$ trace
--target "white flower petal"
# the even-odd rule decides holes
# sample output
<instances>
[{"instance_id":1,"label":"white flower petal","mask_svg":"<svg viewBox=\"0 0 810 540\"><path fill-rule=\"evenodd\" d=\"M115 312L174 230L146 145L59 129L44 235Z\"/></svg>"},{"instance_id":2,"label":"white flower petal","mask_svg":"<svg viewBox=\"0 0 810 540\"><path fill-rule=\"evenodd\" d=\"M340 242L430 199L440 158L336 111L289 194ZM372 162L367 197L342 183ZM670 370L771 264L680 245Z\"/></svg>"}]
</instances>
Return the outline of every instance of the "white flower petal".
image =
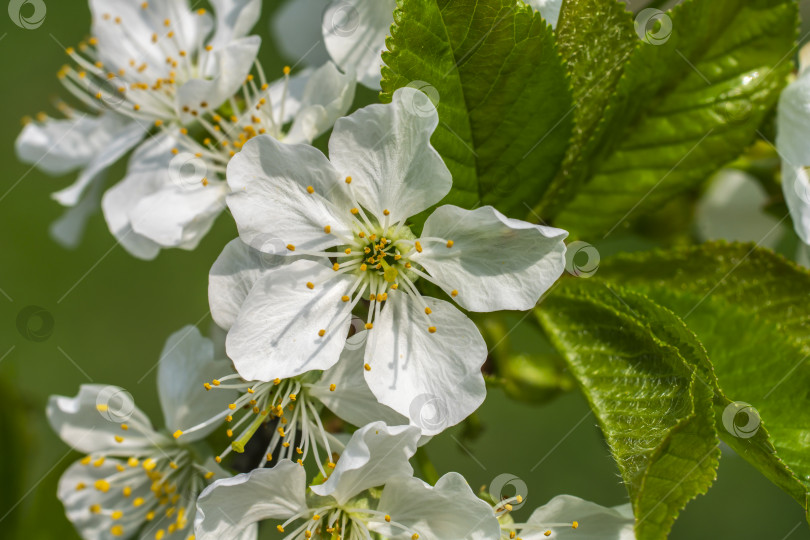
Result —
<instances>
[{"instance_id":1,"label":"white flower petal","mask_svg":"<svg viewBox=\"0 0 810 540\"><path fill-rule=\"evenodd\" d=\"M427 96L418 90L411 88L401 88L395 92L392 103L367 106L337 121L329 142L330 160L343 175L352 177L352 186L360 203L377 216L382 217L384 210L389 210L391 224L417 214L440 201L451 190L452 176L439 154L430 144L430 138L438 123L438 115L432 105L426 110L414 108L418 100L428 100Z\"/></svg>"},{"instance_id":2,"label":"white flower petal","mask_svg":"<svg viewBox=\"0 0 810 540\"><path fill-rule=\"evenodd\" d=\"M329 60L329 55L324 44L321 29L321 16L329 4L329 0L287 0L282 2L270 23L271 34L279 51L287 58L297 63L301 62L310 66L320 65Z\"/></svg>"},{"instance_id":3,"label":"white flower petal","mask_svg":"<svg viewBox=\"0 0 810 540\"><path fill-rule=\"evenodd\" d=\"M136 407L130 394L122 389L114 386L94 385L82 385L76 397L54 396L50 397L46 412L50 425L63 441L78 451L86 453L109 451L127 451L148 448L165 438L153 431L148 417ZM130 430L123 430L121 426L124 422L130 426ZM122 437L121 443L117 441L116 437ZM143 429L133 428L136 424Z\"/></svg>"},{"instance_id":4,"label":"white flower petal","mask_svg":"<svg viewBox=\"0 0 810 540\"><path fill-rule=\"evenodd\" d=\"M98 40L98 55L108 71L116 72L120 69L130 70L129 60L134 60L138 65L145 64L149 67L141 74L148 80L168 75L171 67L166 61L166 41L152 42L153 34L165 35L167 28L164 24L165 19L170 21L169 30L174 32L172 48L189 51L197 51L213 26L212 17L207 13L200 15L196 9L192 10L189 0L169 0L148 2L145 10L141 3L118 0L90 0L90 7L93 17L92 35Z\"/></svg>"},{"instance_id":5,"label":"white flower petal","mask_svg":"<svg viewBox=\"0 0 810 540\"><path fill-rule=\"evenodd\" d=\"M209 180L207 185L187 186L171 185L155 193L142 198L135 207L130 210L131 225L136 234L147 238L164 247L179 247L190 250L195 248L212 227L216 219L225 208L225 198L229 190L225 182Z\"/></svg>"},{"instance_id":6,"label":"white flower petal","mask_svg":"<svg viewBox=\"0 0 810 540\"><path fill-rule=\"evenodd\" d=\"M226 343L227 351L240 375L247 380L268 381L278 378L291 378L312 370L326 370L337 362L345 341L350 323L350 304L340 299L347 294L355 278L337 274L331 268L319 263L306 260L299 260L273 270L259 280L250 291L234 324L229 332ZM325 330L324 336L318 335L321 329ZM307 283L311 283L315 286L311 290Z\"/></svg>"},{"instance_id":7,"label":"white flower petal","mask_svg":"<svg viewBox=\"0 0 810 540\"><path fill-rule=\"evenodd\" d=\"M396 7L396 0L334 0L324 13L322 31L326 47L333 60L345 71L352 69L357 73L357 78L360 83L374 90L380 90L382 60L381 55L385 47L385 38L390 32L390 27L393 23L393 12Z\"/></svg>"},{"instance_id":8,"label":"white flower petal","mask_svg":"<svg viewBox=\"0 0 810 540\"><path fill-rule=\"evenodd\" d=\"M104 178L107 174L100 174L88 189L77 205L67 208L58 219L51 223L49 230L50 236L59 244L68 249L75 249L83 237L88 220L99 211L101 196L104 185Z\"/></svg>"},{"instance_id":9,"label":"white flower petal","mask_svg":"<svg viewBox=\"0 0 810 540\"><path fill-rule=\"evenodd\" d=\"M332 127L337 119L345 115L348 111L354 99L355 91L355 83L353 74L342 74L331 61L316 70L311 76L301 97L301 109L297 114L288 134L284 139L286 144L303 143L309 143Z\"/></svg>"},{"instance_id":10,"label":"white flower petal","mask_svg":"<svg viewBox=\"0 0 810 540\"><path fill-rule=\"evenodd\" d=\"M169 133L163 133L148 140L137 149L130 158L126 177L107 191L102 199L102 209L110 231L127 251L137 257L144 259L153 259L160 252L160 246L152 240L137 234L132 228L130 213L143 198L163 189L170 183L169 170L172 155L171 151L176 145L176 140Z\"/></svg>"},{"instance_id":11,"label":"white flower petal","mask_svg":"<svg viewBox=\"0 0 810 540\"><path fill-rule=\"evenodd\" d=\"M530 5L534 9L540 12L543 17L553 28L557 25L563 0L526 0L526 3Z\"/></svg>"},{"instance_id":12,"label":"white flower petal","mask_svg":"<svg viewBox=\"0 0 810 540\"><path fill-rule=\"evenodd\" d=\"M286 145L269 136L260 136L251 140L229 163L227 175L232 192L227 201L235 219L242 239L256 249L265 250L269 246L293 244L297 249L322 250L343 243L335 236L351 237L349 204L338 181L339 175L320 151L308 145ZM324 229L330 226L332 234L327 234ZM306 188L311 186L314 191L311 195Z\"/></svg>"},{"instance_id":13,"label":"white flower petal","mask_svg":"<svg viewBox=\"0 0 810 540\"><path fill-rule=\"evenodd\" d=\"M221 48L234 40L248 35L260 17L262 4L261 0L211 0L211 4L214 9L216 17L216 28L214 36L207 44L217 49Z\"/></svg>"},{"instance_id":14,"label":"white flower petal","mask_svg":"<svg viewBox=\"0 0 810 540\"><path fill-rule=\"evenodd\" d=\"M201 112L201 103L206 103L207 110L214 110L241 88L252 68L260 47L261 39L257 36L249 36L231 42L221 49L212 52L213 57L208 60L208 68L210 79L191 79L177 90L177 113L185 124L195 121L194 111ZM188 113L183 109L188 106Z\"/></svg>"},{"instance_id":15,"label":"white flower petal","mask_svg":"<svg viewBox=\"0 0 810 540\"><path fill-rule=\"evenodd\" d=\"M109 113L97 116L81 114L69 119L56 119L48 118L44 123L32 122L25 126L15 143L15 148L18 158L25 163L34 164L41 170L49 174L60 175L85 166L91 162L101 150L107 146L132 122L122 116Z\"/></svg>"},{"instance_id":16,"label":"white flower petal","mask_svg":"<svg viewBox=\"0 0 810 540\"><path fill-rule=\"evenodd\" d=\"M383 422L379 421L364 426L353 434L327 481L322 484L310 486L312 491L323 496L332 496L341 505L366 489L381 486L395 476L411 476L414 472L408 460L415 454L420 431L412 426L401 426L389 427Z\"/></svg>"},{"instance_id":17,"label":"white flower petal","mask_svg":"<svg viewBox=\"0 0 810 540\"><path fill-rule=\"evenodd\" d=\"M93 158L81 172L76 181L70 186L52 194L52 198L64 206L73 206L78 203L86 189L98 175L102 173L140 143L146 134L143 126L137 123L130 123L124 127L95 154Z\"/></svg>"},{"instance_id":18,"label":"white flower petal","mask_svg":"<svg viewBox=\"0 0 810 540\"><path fill-rule=\"evenodd\" d=\"M219 327L227 330L232 327L240 311L245 299L255 283L268 271L287 259L286 257L268 255L247 245L241 239L237 238L227 244L213 265L209 274L209 301L212 317Z\"/></svg>"},{"instance_id":19,"label":"white flower petal","mask_svg":"<svg viewBox=\"0 0 810 540\"><path fill-rule=\"evenodd\" d=\"M441 477L433 487L416 478L400 477L394 478L387 482L378 505L378 511L390 515L393 522L407 526L418 533L421 540L488 540L500 538L500 526L489 504L477 497L460 474L451 472ZM392 540L406 540L411 538L411 534L384 522L373 525L373 530Z\"/></svg>"},{"instance_id":20,"label":"white flower petal","mask_svg":"<svg viewBox=\"0 0 810 540\"><path fill-rule=\"evenodd\" d=\"M469 311L528 310L534 306L542 294L549 289L565 269L565 243L567 231L508 218L489 205L469 211L455 206L447 205L438 208L426 221L422 237L435 237L454 242L449 249L445 242L421 241L422 252L414 254L411 259L423 266L448 295L454 290L458 291L455 301Z\"/></svg>"},{"instance_id":21,"label":"white flower petal","mask_svg":"<svg viewBox=\"0 0 810 540\"><path fill-rule=\"evenodd\" d=\"M214 392L207 392L202 384L232 372L232 366L229 360L215 358L213 342L202 336L198 328L189 325L171 335L168 339L161 354L158 372L158 392L167 430L172 433L179 429L189 428L213 417L223 410L237 398L238 392L225 389L218 389ZM202 429L183 437L182 441L187 442L202 439L220 426L213 424L207 428Z\"/></svg>"},{"instance_id":22,"label":"white flower petal","mask_svg":"<svg viewBox=\"0 0 810 540\"><path fill-rule=\"evenodd\" d=\"M356 426L363 426L369 423L382 420L389 425L404 425L409 423L407 418L379 402L369 388L363 375L364 367L365 343L369 332L364 330L349 338L338 362L331 368L323 373L320 379L309 390L309 394L319 400L340 418ZM335 384L335 390L331 390L331 384Z\"/></svg>"},{"instance_id":23,"label":"white flower petal","mask_svg":"<svg viewBox=\"0 0 810 540\"><path fill-rule=\"evenodd\" d=\"M143 518L133 519L129 516L135 512L127 512L121 521L113 521L110 514L114 510L129 510L132 506L132 501L137 497L152 497L149 487L151 482L146 474L140 474L133 477L129 485L132 490L131 498L125 498L121 489L111 490L105 493L94 488L95 481L108 478L118 473L116 466L126 466L126 462L108 458L98 467L92 464L84 465L77 461L70 465L60 478L57 490L57 496L64 506L67 517L71 522L81 537L87 539L111 540L116 537L110 532L114 524L121 525L126 533L132 533L143 523ZM103 512L93 513L89 508L97 504L102 508Z\"/></svg>"},{"instance_id":24,"label":"white flower petal","mask_svg":"<svg viewBox=\"0 0 810 540\"><path fill-rule=\"evenodd\" d=\"M421 306L399 290L390 292L386 304L369 337L365 360L372 368L364 373L369 386L380 402L406 416L427 435L434 435L463 420L478 408L485 398L486 389L480 369L487 356L486 344L474 323L450 303L432 298L423 298L432 312L428 317ZM428 331L429 324L436 328L435 334Z\"/></svg>"},{"instance_id":25,"label":"white flower petal","mask_svg":"<svg viewBox=\"0 0 810 540\"><path fill-rule=\"evenodd\" d=\"M286 519L306 509L306 475L304 467L284 459L271 469L257 469L248 474L241 474L231 478L219 480L204 490L198 499L195 527L197 540L216 540L231 538L256 522L267 519Z\"/></svg>"},{"instance_id":26,"label":"white flower petal","mask_svg":"<svg viewBox=\"0 0 810 540\"><path fill-rule=\"evenodd\" d=\"M578 521L578 529L553 527L553 538L576 540L635 540L633 511L630 504L609 508L569 495L559 495L533 512L527 523L534 525L537 529L521 531L520 537L526 540L546 540L544 533L547 529L543 523L553 523Z\"/></svg>"},{"instance_id":27,"label":"white flower petal","mask_svg":"<svg viewBox=\"0 0 810 540\"><path fill-rule=\"evenodd\" d=\"M782 189L793 223L795 232L805 244L810 244L810 177L807 169L803 166L794 167L783 160L782 167Z\"/></svg>"},{"instance_id":28,"label":"white flower petal","mask_svg":"<svg viewBox=\"0 0 810 540\"><path fill-rule=\"evenodd\" d=\"M810 166L810 72L803 72L797 80L786 87L781 95L778 107L776 146L783 160L782 169L783 176L782 183L783 192L797 233L804 243L810 243L810 184L807 172L804 167Z\"/></svg>"}]
</instances>

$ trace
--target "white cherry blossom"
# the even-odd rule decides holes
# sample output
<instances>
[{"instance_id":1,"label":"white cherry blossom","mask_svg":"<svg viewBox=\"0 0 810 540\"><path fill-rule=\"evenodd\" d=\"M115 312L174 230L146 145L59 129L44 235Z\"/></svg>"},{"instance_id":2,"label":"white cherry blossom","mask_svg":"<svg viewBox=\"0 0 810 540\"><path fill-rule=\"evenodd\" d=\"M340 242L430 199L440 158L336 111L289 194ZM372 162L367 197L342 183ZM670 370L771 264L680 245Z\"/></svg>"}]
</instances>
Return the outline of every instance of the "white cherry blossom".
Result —
<instances>
[{"instance_id":1,"label":"white cherry blossom","mask_svg":"<svg viewBox=\"0 0 810 540\"><path fill-rule=\"evenodd\" d=\"M47 409L48 420L59 436L74 449L88 454L67 469L59 481L58 496L63 503L68 517L82 537L88 540L137 537L186 540L192 536L197 496L213 479L228 476L210 457L205 458L196 442L208 435L215 426L201 430L181 443L172 436L178 427L206 416L234 397L227 392L213 398L206 395L201 383L229 366L228 360L215 360L213 343L200 335L195 327L186 327L169 337L162 354L158 374L158 390L167 430L156 430L125 390L117 387L92 384L82 386L77 397L52 396ZM247 529L241 539L255 538L255 529Z\"/></svg>"},{"instance_id":2,"label":"white cherry blossom","mask_svg":"<svg viewBox=\"0 0 810 540\"><path fill-rule=\"evenodd\" d=\"M213 316L220 325L228 329L227 350L241 376L248 380L268 381L296 377L309 371L328 369L337 362L347 336L353 311L367 300L366 329L370 330L365 355L365 377L378 400L421 426L425 435L432 435L464 419L482 403L486 392L480 369L487 355L486 345L474 323L450 302L421 295L416 285L420 279L436 285L465 310L530 310L564 270L565 231L511 219L489 206L468 210L452 206L440 206L426 221L420 237L412 233L407 220L439 202L451 189L451 174L429 141L438 121L435 109L415 108L415 100L427 98L415 89L398 89L391 104L369 106L337 121L329 145L330 160L311 146L281 144L271 137L255 137L228 165L228 180L232 193L227 200L244 243L275 257L296 259L258 273L244 258L222 255L219 265L225 275L251 276L249 286L211 288L209 294ZM432 402L442 420L428 425L416 420L424 403Z\"/></svg>"}]
</instances>

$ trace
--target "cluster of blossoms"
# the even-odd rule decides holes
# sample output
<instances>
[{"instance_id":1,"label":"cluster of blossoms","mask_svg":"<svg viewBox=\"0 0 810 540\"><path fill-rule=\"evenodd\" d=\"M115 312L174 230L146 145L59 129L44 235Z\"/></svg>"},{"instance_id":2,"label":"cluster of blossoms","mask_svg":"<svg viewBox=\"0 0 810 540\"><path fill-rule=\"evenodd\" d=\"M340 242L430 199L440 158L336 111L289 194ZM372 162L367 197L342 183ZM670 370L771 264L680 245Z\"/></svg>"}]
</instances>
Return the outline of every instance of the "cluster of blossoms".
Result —
<instances>
[{"instance_id":1,"label":"cluster of blossoms","mask_svg":"<svg viewBox=\"0 0 810 540\"><path fill-rule=\"evenodd\" d=\"M53 196L72 209L54 230L63 241L72 244L101 193L105 170L132 150L126 177L105 192L100 203L111 231L125 248L140 258L154 258L161 248L194 249L227 205L240 235L226 246L211 269L208 292L213 320L228 333L221 351L192 326L170 336L159 363L158 387L166 428L158 432L122 388L84 385L76 398L53 397L47 411L53 427L66 443L88 455L65 472L58 491L69 517L84 538L256 538L259 521L271 520L284 539L536 539L577 533L578 538L633 538L629 508L607 509L570 496L559 496L519 523L510 514L522 496L496 500L474 493L460 474L448 473L431 486L414 476L409 460L429 439L470 416L486 398L483 367L488 349L476 325L465 313L531 309L564 271L566 231L509 218L489 205L471 210L439 204L452 188L452 175L429 141L440 120L426 96L414 88L397 89L390 104L369 105L349 115L356 83L379 88L379 54L395 5L393 0L330 2L322 19L333 21L348 6L357 17L357 28L348 36L325 23L319 28L328 57L294 75L285 67L283 79L268 83L256 59L260 38L247 35L259 17L260 0L212 0L214 16L183 1L91 0L94 37L67 52L73 63L59 72L65 87L91 112L83 113L61 104L66 119L39 118L26 126L18 141L19 156L52 173L81 169L77 183ZM279 33L299 28L304 0L292 0L279 14ZM237 453L251 472L231 476L222 466ZM327 157L310 143L332 127ZM229 440L211 452L204 439L218 431ZM555 21L558 4L539 2Z\"/></svg>"}]
</instances>

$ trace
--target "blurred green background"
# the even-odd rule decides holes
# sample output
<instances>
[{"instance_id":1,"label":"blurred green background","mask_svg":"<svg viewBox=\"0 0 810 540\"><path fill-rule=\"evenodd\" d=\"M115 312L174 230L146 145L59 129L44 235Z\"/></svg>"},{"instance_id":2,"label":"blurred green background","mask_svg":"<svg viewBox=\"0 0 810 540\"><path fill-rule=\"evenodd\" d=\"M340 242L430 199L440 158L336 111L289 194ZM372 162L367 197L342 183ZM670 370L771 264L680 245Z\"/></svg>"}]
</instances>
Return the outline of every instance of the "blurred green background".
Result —
<instances>
[{"instance_id":1,"label":"blurred green background","mask_svg":"<svg viewBox=\"0 0 810 540\"><path fill-rule=\"evenodd\" d=\"M80 384L91 382L120 385L131 391L138 405L160 425L160 410L155 391L155 364L167 336L184 325L197 323L206 334L210 320L206 295L208 270L223 246L236 235L230 215L224 214L196 252L166 251L153 262L137 261L116 245L99 213L90 222L83 243L74 251L65 250L49 239L48 226L62 211L48 195L73 179L48 177L16 161L13 149L22 116L46 110L61 90L54 74L66 59L59 43L72 46L87 35L91 19L84 1L49 0L45 23L36 30L23 30L0 14L0 56L3 78L0 94L0 150L4 171L0 185L0 447L0 538L76 538L54 493L60 473L78 457L49 430L43 412L49 394L75 395ZM464 440L458 427L436 438L426 449L441 474L453 470L463 473L474 488L488 484L501 473L513 473L528 484L529 499L522 515L559 493L569 493L606 505L623 504L627 499L615 466L583 399L574 391L544 406L529 406L512 402L496 389L478 413L484 430L477 440ZM690 503L674 527L673 539L717 538L810 539L801 508L735 454L725 449L716 484L710 492ZM17 314L31 305L43 307L54 319L52 334L42 342L29 341L17 330ZM267 2L257 31L265 36L260 60L269 74L280 73L283 64L266 35L276 2ZM367 91L359 93L356 106L373 102L377 96ZM121 178L122 165L111 172L110 179ZM516 341L529 349L530 336Z\"/></svg>"}]
</instances>

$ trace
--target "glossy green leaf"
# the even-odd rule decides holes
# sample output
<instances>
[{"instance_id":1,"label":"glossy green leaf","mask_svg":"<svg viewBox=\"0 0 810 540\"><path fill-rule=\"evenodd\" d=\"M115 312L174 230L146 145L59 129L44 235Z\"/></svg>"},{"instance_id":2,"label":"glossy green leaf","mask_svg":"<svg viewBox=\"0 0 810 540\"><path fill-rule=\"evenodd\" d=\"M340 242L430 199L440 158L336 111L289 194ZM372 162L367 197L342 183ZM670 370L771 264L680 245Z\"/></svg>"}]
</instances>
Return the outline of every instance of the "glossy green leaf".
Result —
<instances>
[{"instance_id":1,"label":"glossy green leaf","mask_svg":"<svg viewBox=\"0 0 810 540\"><path fill-rule=\"evenodd\" d=\"M641 540L666 538L678 513L688 501L707 490L713 482L720 454L711 404L714 389L706 383L696 365L683 357L682 343L661 329L678 322L663 309L639 295L611 288L595 281L570 280L545 299L536 313L542 324L564 356L597 417L631 498L636 518L636 536ZM681 324L681 330L688 336L688 331Z\"/></svg>"},{"instance_id":2,"label":"glossy green leaf","mask_svg":"<svg viewBox=\"0 0 810 540\"><path fill-rule=\"evenodd\" d=\"M810 293L810 272L766 250L742 244L709 243L702 246L617 257L602 264L598 272L599 279L617 283L643 294L671 310L695 333L707 352L724 397L753 406L770 434L770 442L762 439L754 423L749 428L757 437L751 437L737 426L720 422L718 430L724 440L773 481L797 500L806 510L810 476L810 314L807 298Z\"/></svg>"},{"instance_id":3,"label":"glossy green leaf","mask_svg":"<svg viewBox=\"0 0 810 540\"><path fill-rule=\"evenodd\" d=\"M797 36L797 4L790 0L687 0L673 9L639 38L607 107L601 110L603 122L584 149L572 148L579 154L567 158L566 163L581 163L567 176L562 176L539 206L537 211L578 236L606 235L627 225L632 219L661 207L675 195L700 183L722 166L735 158L754 140L758 127L775 103L792 67L791 57Z\"/></svg>"},{"instance_id":4,"label":"glossy green leaf","mask_svg":"<svg viewBox=\"0 0 810 540\"><path fill-rule=\"evenodd\" d=\"M506 213L524 215L545 190L558 170L570 138L572 98L564 67L554 44L553 31L540 15L524 4L513 0L399 0L383 60L382 100L389 102L395 89L410 85L422 89L437 105L441 122L431 141L453 173L454 189L443 202L470 208L482 205L493 205Z\"/></svg>"}]
</instances>

